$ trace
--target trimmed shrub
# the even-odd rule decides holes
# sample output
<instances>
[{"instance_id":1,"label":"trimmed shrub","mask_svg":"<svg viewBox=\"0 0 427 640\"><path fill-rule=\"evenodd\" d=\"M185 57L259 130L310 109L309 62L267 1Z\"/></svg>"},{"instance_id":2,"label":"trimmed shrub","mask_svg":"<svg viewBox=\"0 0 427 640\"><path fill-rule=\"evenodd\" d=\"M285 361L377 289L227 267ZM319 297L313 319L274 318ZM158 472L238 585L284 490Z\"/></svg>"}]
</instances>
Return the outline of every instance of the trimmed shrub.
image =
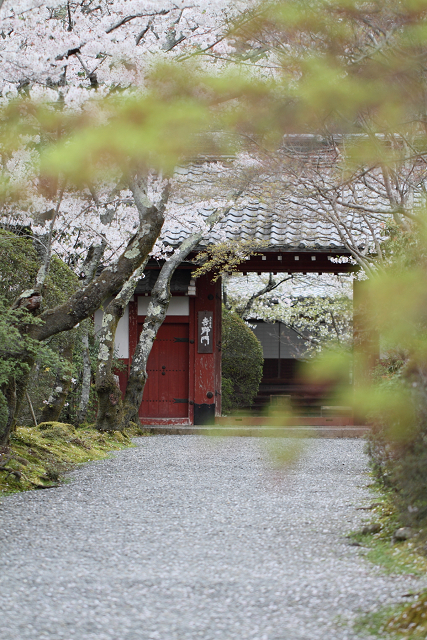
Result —
<instances>
[{"instance_id":1,"label":"trimmed shrub","mask_svg":"<svg viewBox=\"0 0 427 640\"><path fill-rule=\"evenodd\" d=\"M222 408L224 413L240 408L249 406L257 394L262 375L264 358L261 344L252 331L238 315L223 309L222 329Z\"/></svg>"}]
</instances>

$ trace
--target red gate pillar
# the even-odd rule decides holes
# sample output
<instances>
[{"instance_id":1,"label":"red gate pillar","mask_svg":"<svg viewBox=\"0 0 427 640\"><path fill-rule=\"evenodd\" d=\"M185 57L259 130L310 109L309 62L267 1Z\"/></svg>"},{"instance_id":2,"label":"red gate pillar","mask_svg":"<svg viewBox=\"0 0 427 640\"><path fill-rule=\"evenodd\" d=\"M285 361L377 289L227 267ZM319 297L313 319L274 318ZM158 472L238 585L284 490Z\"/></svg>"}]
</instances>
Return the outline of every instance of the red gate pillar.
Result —
<instances>
[{"instance_id":1,"label":"red gate pillar","mask_svg":"<svg viewBox=\"0 0 427 640\"><path fill-rule=\"evenodd\" d=\"M214 424L216 415L221 415L221 284L219 279L216 283L211 282L212 276L208 274L199 278L197 282L197 296L195 300L195 349L194 372L194 425Z\"/></svg>"}]
</instances>

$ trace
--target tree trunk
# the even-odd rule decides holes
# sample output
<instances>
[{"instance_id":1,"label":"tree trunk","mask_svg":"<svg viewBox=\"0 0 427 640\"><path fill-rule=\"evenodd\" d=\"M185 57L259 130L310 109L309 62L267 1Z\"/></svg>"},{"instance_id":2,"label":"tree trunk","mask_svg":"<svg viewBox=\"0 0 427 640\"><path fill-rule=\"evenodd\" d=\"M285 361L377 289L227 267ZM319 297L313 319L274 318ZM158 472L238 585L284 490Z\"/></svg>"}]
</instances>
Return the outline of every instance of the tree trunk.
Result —
<instances>
[{"instance_id":1,"label":"tree trunk","mask_svg":"<svg viewBox=\"0 0 427 640\"><path fill-rule=\"evenodd\" d=\"M160 206L149 205L146 193L147 187L141 180L135 179L130 186L139 213L140 221L137 233L132 237L124 251L115 263L105 269L84 288L74 293L67 302L45 311L40 316L44 324L31 326L27 334L32 338L41 341L61 332L70 330L80 322L93 315L107 297L115 294L146 259L159 235L164 221L164 212L168 195L168 185L164 190ZM0 446L8 442L10 429L15 413L5 421L1 419L0 430L1 437ZM23 349L22 356L22 361L34 365L34 358Z\"/></svg>"},{"instance_id":2,"label":"tree trunk","mask_svg":"<svg viewBox=\"0 0 427 640\"><path fill-rule=\"evenodd\" d=\"M112 431L121 430L123 410L121 391L115 376L111 373L108 375L104 375L101 382L97 385L98 407L98 413L97 417L96 428L101 431Z\"/></svg>"},{"instance_id":3,"label":"tree trunk","mask_svg":"<svg viewBox=\"0 0 427 640\"><path fill-rule=\"evenodd\" d=\"M33 338L42 341L58 333L72 329L75 325L94 314L100 307L106 298L116 293L143 262L149 254L160 233L163 222L163 213L154 207L147 211L145 222L128 244L126 249L115 264L105 268L100 275L95 278L84 288L74 293L67 302L44 312L40 317L44 324L31 327L29 334Z\"/></svg>"},{"instance_id":4,"label":"tree trunk","mask_svg":"<svg viewBox=\"0 0 427 640\"><path fill-rule=\"evenodd\" d=\"M99 338L100 342L99 346L96 379L96 389L98 397L98 408L96 428L102 431L113 431L122 429L122 398L117 379L112 370L116 330L118 323L134 293L135 287L141 278L148 259L136 270L122 288L118 295L109 303L103 315L102 326Z\"/></svg>"},{"instance_id":5,"label":"tree trunk","mask_svg":"<svg viewBox=\"0 0 427 640\"><path fill-rule=\"evenodd\" d=\"M47 402L42 411L40 418L40 422L54 422L58 421L61 412L63 408L71 386L71 366L73 354L74 340L74 336L71 338L63 348L62 353L63 358L68 362L70 366L57 373L54 387Z\"/></svg>"},{"instance_id":6,"label":"tree trunk","mask_svg":"<svg viewBox=\"0 0 427 640\"><path fill-rule=\"evenodd\" d=\"M79 405L77 413L77 422L82 424L86 420L90 397L91 379L91 366L89 350L89 332L87 327L81 339L83 350L83 364L82 387Z\"/></svg>"},{"instance_id":7,"label":"tree trunk","mask_svg":"<svg viewBox=\"0 0 427 640\"><path fill-rule=\"evenodd\" d=\"M170 290L170 281L177 266L169 261L163 265L151 295L151 299L139 340L133 356L124 400L123 423L123 428L127 428L131 422L138 424L140 423L138 414L147 378L146 366L157 333L166 315L171 295Z\"/></svg>"},{"instance_id":8,"label":"tree trunk","mask_svg":"<svg viewBox=\"0 0 427 640\"><path fill-rule=\"evenodd\" d=\"M3 384L0 390L0 448L8 445L9 439L9 434L15 413L16 405L16 386L14 377L11 377L7 383Z\"/></svg>"},{"instance_id":9,"label":"tree trunk","mask_svg":"<svg viewBox=\"0 0 427 640\"><path fill-rule=\"evenodd\" d=\"M28 386L31 371L35 361L34 356L30 355L23 360L28 367L28 371L25 373L21 373L12 383L11 390L12 396L9 404L11 411L9 421L9 431L16 431L17 419L19 419L20 410L25 397L25 392Z\"/></svg>"},{"instance_id":10,"label":"tree trunk","mask_svg":"<svg viewBox=\"0 0 427 640\"><path fill-rule=\"evenodd\" d=\"M81 424L86 421L90 399L91 381L92 374L89 347L89 326L86 321L81 339L83 367L82 376L82 385L79 405L76 417L77 423ZM82 287L86 286L93 278L99 265L107 245L104 237L99 245L92 245L89 250L83 266L83 278ZM95 193L92 194L96 203L98 203L98 199Z\"/></svg>"}]
</instances>

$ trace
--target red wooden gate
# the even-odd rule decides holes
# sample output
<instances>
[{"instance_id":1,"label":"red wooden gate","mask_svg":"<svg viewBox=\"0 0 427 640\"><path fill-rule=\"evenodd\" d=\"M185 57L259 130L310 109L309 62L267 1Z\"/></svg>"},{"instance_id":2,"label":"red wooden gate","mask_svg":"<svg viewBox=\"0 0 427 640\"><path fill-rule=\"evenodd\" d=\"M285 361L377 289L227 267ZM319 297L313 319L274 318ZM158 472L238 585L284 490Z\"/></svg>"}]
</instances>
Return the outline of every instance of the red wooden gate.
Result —
<instances>
[{"instance_id":1,"label":"red wooden gate","mask_svg":"<svg viewBox=\"0 0 427 640\"><path fill-rule=\"evenodd\" d=\"M183 418L188 417L189 409L189 325L182 323L165 323L160 327L147 363L147 370L148 378L145 386L143 398L139 412L140 418ZM138 322L138 338L144 324Z\"/></svg>"}]
</instances>

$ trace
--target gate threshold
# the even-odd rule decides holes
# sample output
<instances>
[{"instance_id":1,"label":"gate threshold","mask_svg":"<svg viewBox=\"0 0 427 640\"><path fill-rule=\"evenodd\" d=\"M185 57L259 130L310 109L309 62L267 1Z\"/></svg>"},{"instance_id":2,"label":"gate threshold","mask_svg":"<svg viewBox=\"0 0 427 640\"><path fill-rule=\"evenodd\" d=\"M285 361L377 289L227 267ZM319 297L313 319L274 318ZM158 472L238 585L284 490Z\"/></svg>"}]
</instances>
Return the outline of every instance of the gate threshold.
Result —
<instances>
[{"instance_id":1,"label":"gate threshold","mask_svg":"<svg viewBox=\"0 0 427 640\"><path fill-rule=\"evenodd\" d=\"M323 438L359 438L365 436L371 429L367 426L295 426L277 427L267 426L227 426L215 425L209 426L167 425L143 425L144 430L153 435L203 435L219 437L297 437L314 438L318 437Z\"/></svg>"}]
</instances>

